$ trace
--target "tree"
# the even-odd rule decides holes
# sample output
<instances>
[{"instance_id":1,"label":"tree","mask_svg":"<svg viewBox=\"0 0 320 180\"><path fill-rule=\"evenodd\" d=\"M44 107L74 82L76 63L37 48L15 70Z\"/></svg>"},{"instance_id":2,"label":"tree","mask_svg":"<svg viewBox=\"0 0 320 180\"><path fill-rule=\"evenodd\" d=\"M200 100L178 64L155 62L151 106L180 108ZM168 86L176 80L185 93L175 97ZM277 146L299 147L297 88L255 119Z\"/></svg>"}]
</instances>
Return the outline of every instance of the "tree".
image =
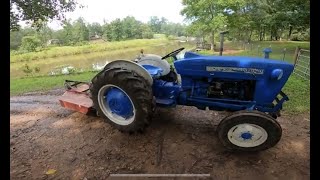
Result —
<instances>
[{"instance_id":1,"label":"tree","mask_svg":"<svg viewBox=\"0 0 320 180\"><path fill-rule=\"evenodd\" d=\"M46 21L50 19L65 20L64 13L67 12L74 11L77 5L76 0L45 0L47 1L41 0L10 0L10 30L16 30L20 27L18 24L19 21L25 21L30 22L37 27L41 27L42 25L41 23Z\"/></svg>"},{"instance_id":2,"label":"tree","mask_svg":"<svg viewBox=\"0 0 320 180\"><path fill-rule=\"evenodd\" d=\"M262 0L258 1L252 0L247 0L229 8L233 10L232 14L228 15L228 19L232 35L240 39L246 40L244 39L250 40L254 31L257 35L257 39L261 40L265 40L266 34L270 35L270 40L278 40L282 37L287 37L289 40L293 30L303 31L309 27L310 20L310 2L307 0ZM288 35L283 36L285 32L288 32Z\"/></svg>"},{"instance_id":3,"label":"tree","mask_svg":"<svg viewBox=\"0 0 320 180\"><path fill-rule=\"evenodd\" d=\"M53 31L52 34L52 39L58 39L61 44L65 44L64 29L59 29L61 30Z\"/></svg>"},{"instance_id":4,"label":"tree","mask_svg":"<svg viewBox=\"0 0 320 180\"><path fill-rule=\"evenodd\" d=\"M120 19L118 17L117 19L111 22L109 26L110 30L109 33L110 31L110 39L115 41L119 41L124 39L123 36L124 32L123 34L123 25Z\"/></svg>"},{"instance_id":5,"label":"tree","mask_svg":"<svg viewBox=\"0 0 320 180\"><path fill-rule=\"evenodd\" d=\"M89 31L84 21L84 19L80 17L81 18L79 18L74 22L72 26L73 26L72 29L72 36L73 42L79 42L88 41L89 39Z\"/></svg>"},{"instance_id":6,"label":"tree","mask_svg":"<svg viewBox=\"0 0 320 180\"><path fill-rule=\"evenodd\" d=\"M14 49L16 50L20 47L22 40L23 37L26 36L32 36L36 34L36 31L33 29L29 27L25 27L24 29L21 29L17 31L10 31L10 49Z\"/></svg>"},{"instance_id":7,"label":"tree","mask_svg":"<svg viewBox=\"0 0 320 180\"><path fill-rule=\"evenodd\" d=\"M122 20L123 36L124 39L138 39L142 38L142 32L140 31L140 27L142 23L138 21L133 17L131 16L127 16Z\"/></svg>"},{"instance_id":8,"label":"tree","mask_svg":"<svg viewBox=\"0 0 320 180\"><path fill-rule=\"evenodd\" d=\"M160 33L161 28L161 24L160 20L157 16L154 16L150 17L150 19L148 23L152 31L152 32L156 33Z\"/></svg>"},{"instance_id":9,"label":"tree","mask_svg":"<svg viewBox=\"0 0 320 180\"><path fill-rule=\"evenodd\" d=\"M26 36L22 38L21 49L27 51L27 52L31 52L36 50L36 48L40 46L41 42L36 36Z\"/></svg>"},{"instance_id":10,"label":"tree","mask_svg":"<svg viewBox=\"0 0 320 180\"><path fill-rule=\"evenodd\" d=\"M142 34L142 38L145 39L149 39L153 38L153 33L149 25L147 24L143 24L140 26L140 30Z\"/></svg>"},{"instance_id":11,"label":"tree","mask_svg":"<svg viewBox=\"0 0 320 180\"><path fill-rule=\"evenodd\" d=\"M102 37L105 41L106 40L110 41L112 39L111 36L111 28L110 24L109 24L105 22L105 23L102 27L103 33Z\"/></svg>"},{"instance_id":12,"label":"tree","mask_svg":"<svg viewBox=\"0 0 320 180\"><path fill-rule=\"evenodd\" d=\"M38 37L42 44L46 44L48 40L52 39L52 36L53 30L50 28L45 24L44 26L40 27L36 33L37 38Z\"/></svg>"},{"instance_id":13,"label":"tree","mask_svg":"<svg viewBox=\"0 0 320 180\"><path fill-rule=\"evenodd\" d=\"M167 35L182 36L186 35L185 34L185 31L186 27L178 23L167 22L167 23L162 24L161 28L161 32Z\"/></svg>"},{"instance_id":14,"label":"tree","mask_svg":"<svg viewBox=\"0 0 320 180\"><path fill-rule=\"evenodd\" d=\"M196 26L200 27L202 32L206 35L209 35L211 40L211 48L213 51L214 45L214 41L215 33L219 30L223 29L227 23L227 17L225 16L225 12L228 7L229 3L231 3L231 1L218 0L183 0L182 3L185 7L184 8L181 12L181 14L187 16L185 17L191 21L191 22L196 24Z\"/></svg>"},{"instance_id":15,"label":"tree","mask_svg":"<svg viewBox=\"0 0 320 180\"><path fill-rule=\"evenodd\" d=\"M74 43L73 34L73 27L71 23L71 22L70 18L69 20L65 21L63 25L63 29L60 33L59 31L59 36L57 37L61 37L57 39L59 39L64 43L62 44L68 45L72 45Z\"/></svg>"},{"instance_id":16,"label":"tree","mask_svg":"<svg viewBox=\"0 0 320 180\"><path fill-rule=\"evenodd\" d=\"M88 27L90 37L95 35L102 36L103 34L103 30L102 26L98 23L91 23L93 24L88 24L87 29Z\"/></svg>"}]
</instances>

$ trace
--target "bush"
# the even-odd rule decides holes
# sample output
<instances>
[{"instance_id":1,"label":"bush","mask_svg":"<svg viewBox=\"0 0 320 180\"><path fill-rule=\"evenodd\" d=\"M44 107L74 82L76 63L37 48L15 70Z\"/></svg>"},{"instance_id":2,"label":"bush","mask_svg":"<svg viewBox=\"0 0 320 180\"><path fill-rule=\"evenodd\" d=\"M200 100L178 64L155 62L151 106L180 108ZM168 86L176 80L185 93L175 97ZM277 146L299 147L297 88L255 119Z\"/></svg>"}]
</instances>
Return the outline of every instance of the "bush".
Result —
<instances>
[{"instance_id":1,"label":"bush","mask_svg":"<svg viewBox=\"0 0 320 180\"><path fill-rule=\"evenodd\" d=\"M32 73L33 70L30 68L28 64L25 64L23 68L22 67L22 71L28 75L28 74Z\"/></svg>"},{"instance_id":2,"label":"bush","mask_svg":"<svg viewBox=\"0 0 320 180\"><path fill-rule=\"evenodd\" d=\"M307 31L301 32L296 32L292 34L291 39L293 41L310 41L310 29L305 30Z\"/></svg>"},{"instance_id":3,"label":"bush","mask_svg":"<svg viewBox=\"0 0 320 180\"><path fill-rule=\"evenodd\" d=\"M39 73L40 71L40 67L36 66L38 67L35 67L34 71L36 72L34 73Z\"/></svg>"},{"instance_id":4,"label":"bush","mask_svg":"<svg viewBox=\"0 0 320 180\"><path fill-rule=\"evenodd\" d=\"M37 47L40 47L41 43L41 42L37 37L33 36L26 36L22 38L21 49L27 51L27 52L31 52L36 51Z\"/></svg>"},{"instance_id":5,"label":"bush","mask_svg":"<svg viewBox=\"0 0 320 180\"><path fill-rule=\"evenodd\" d=\"M168 40L174 40L179 39L177 37L172 35L169 35L167 36Z\"/></svg>"}]
</instances>

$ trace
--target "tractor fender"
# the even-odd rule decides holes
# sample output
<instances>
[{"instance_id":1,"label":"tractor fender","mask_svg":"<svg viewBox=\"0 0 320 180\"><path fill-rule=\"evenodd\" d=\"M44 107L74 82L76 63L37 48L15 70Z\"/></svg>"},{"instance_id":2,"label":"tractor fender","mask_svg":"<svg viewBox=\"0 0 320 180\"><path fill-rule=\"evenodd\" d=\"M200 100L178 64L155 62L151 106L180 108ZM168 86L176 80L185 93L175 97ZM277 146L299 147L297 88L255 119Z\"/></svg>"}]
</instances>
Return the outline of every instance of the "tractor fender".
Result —
<instances>
[{"instance_id":1,"label":"tractor fender","mask_svg":"<svg viewBox=\"0 0 320 180\"><path fill-rule=\"evenodd\" d=\"M139 59L137 63L140 65L150 65L161 68L163 71L161 72L161 76L164 76L170 73L170 67L169 63L165 60L160 59L162 58L162 57L158 55L152 54L145 54Z\"/></svg>"},{"instance_id":2,"label":"tractor fender","mask_svg":"<svg viewBox=\"0 0 320 180\"><path fill-rule=\"evenodd\" d=\"M151 76L147 71L147 70L140 65L134 62L127 60L116 60L107 64L101 72L97 74L99 74L107 70L115 68L121 68L126 69L132 71L133 71L145 79L150 86L152 86L153 82L153 80Z\"/></svg>"}]
</instances>

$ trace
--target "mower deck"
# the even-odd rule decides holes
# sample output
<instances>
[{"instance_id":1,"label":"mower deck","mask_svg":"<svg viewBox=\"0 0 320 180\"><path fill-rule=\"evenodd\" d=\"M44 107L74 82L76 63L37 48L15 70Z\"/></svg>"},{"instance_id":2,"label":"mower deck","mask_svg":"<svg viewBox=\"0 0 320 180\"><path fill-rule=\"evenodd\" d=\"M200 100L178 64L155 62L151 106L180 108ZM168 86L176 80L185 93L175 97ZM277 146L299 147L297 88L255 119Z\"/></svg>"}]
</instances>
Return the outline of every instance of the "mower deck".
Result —
<instances>
[{"instance_id":1,"label":"mower deck","mask_svg":"<svg viewBox=\"0 0 320 180\"><path fill-rule=\"evenodd\" d=\"M80 112L84 114L88 114L92 109L93 107L93 103L87 91L89 90L89 84L84 82L69 81L66 81L66 85L68 82L68 89L63 95L59 97L59 99L61 106L74 111ZM74 83L70 85L70 82Z\"/></svg>"}]
</instances>

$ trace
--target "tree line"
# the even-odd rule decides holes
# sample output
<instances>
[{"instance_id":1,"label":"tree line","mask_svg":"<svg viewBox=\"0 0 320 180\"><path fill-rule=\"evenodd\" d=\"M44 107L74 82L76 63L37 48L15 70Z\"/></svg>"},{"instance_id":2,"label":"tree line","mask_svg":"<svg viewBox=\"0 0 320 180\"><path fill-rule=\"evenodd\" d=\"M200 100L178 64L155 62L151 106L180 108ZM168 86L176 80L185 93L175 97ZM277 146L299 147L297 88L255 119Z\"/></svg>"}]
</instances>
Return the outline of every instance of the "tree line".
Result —
<instances>
[{"instance_id":1,"label":"tree line","mask_svg":"<svg viewBox=\"0 0 320 180\"><path fill-rule=\"evenodd\" d=\"M187 26L169 22L165 18L151 17L149 23L143 23L130 16L123 19L117 19L109 23L105 22L101 25L97 23L87 23L81 18L73 22L64 19L64 13L72 11L78 6L82 6L75 0L62 1L58 0L36 0L32 1L26 0L10 0L10 49L33 49L37 46L42 45L49 39L59 39L63 45L72 45L88 41L93 36L97 35L108 41L115 41L140 38L152 38L154 33L162 33L175 36L188 35L199 37L210 42L213 49L216 40L219 36L219 32L226 31L230 33L226 36L230 40L238 40L248 42L255 40L271 40L271 41L284 39L291 40L310 40L310 0L182 0L183 8L181 12L191 24ZM47 22L50 19L57 19L65 22L62 30L55 31L47 27L43 22ZM18 22L25 21L31 22L33 28L20 28Z\"/></svg>"},{"instance_id":2,"label":"tree line","mask_svg":"<svg viewBox=\"0 0 320 180\"><path fill-rule=\"evenodd\" d=\"M310 40L310 0L181 0L184 7L181 12L191 23L187 30L189 33L206 38L213 44L215 39L221 31L229 31L228 39L234 39L249 42L253 40L272 40L270 41L283 39L292 40Z\"/></svg>"},{"instance_id":3,"label":"tree line","mask_svg":"<svg viewBox=\"0 0 320 180\"><path fill-rule=\"evenodd\" d=\"M60 45L77 45L88 42L91 39L96 39L94 38L102 39L106 41L117 41L133 39L148 39L153 38L154 34L160 33L169 36L185 36L186 25L169 22L166 18L162 17L161 18L154 16L150 17L150 20L146 23L136 20L133 16L128 16L122 19L116 19L108 23L105 20L103 24L95 23L87 23L83 18L79 18L75 21L67 20L63 23L63 28L59 30L54 30L49 27L45 23L38 27L30 27L20 28L17 30L12 30L10 33L10 49L17 50L34 51L37 47L46 46L48 40L58 40Z\"/></svg>"}]
</instances>

